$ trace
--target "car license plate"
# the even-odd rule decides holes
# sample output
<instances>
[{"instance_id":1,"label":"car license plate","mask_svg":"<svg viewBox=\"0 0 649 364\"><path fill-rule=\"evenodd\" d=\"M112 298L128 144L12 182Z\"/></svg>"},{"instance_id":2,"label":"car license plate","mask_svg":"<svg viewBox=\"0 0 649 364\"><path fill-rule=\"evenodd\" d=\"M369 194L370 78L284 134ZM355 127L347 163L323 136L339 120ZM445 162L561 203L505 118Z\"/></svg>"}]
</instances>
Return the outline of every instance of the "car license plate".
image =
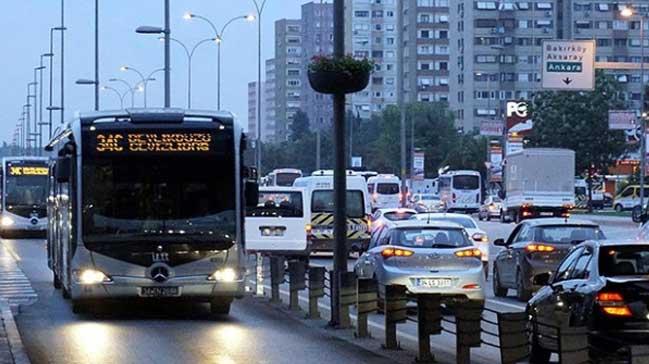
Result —
<instances>
[{"instance_id":1,"label":"car license plate","mask_svg":"<svg viewBox=\"0 0 649 364\"><path fill-rule=\"evenodd\" d=\"M329 235L333 235L333 229L314 229L314 233L316 234Z\"/></svg>"},{"instance_id":2,"label":"car license plate","mask_svg":"<svg viewBox=\"0 0 649 364\"><path fill-rule=\"evenodd\" d=\"M419 287L428 288L447 288L452 286L452 280L450 279L432 278L421 278L417 280L417 284Z\"/></svg>"},{"instance_id":3,"label":"car license plate","mask_svg":"<svg viewBox=\"0 0 649 364\"><path fill-rule=\"evenodd\" d=\"M180 287L141 287L140 295L143 297L176 297L180 296Z\"/></svg>"}]
</instances>

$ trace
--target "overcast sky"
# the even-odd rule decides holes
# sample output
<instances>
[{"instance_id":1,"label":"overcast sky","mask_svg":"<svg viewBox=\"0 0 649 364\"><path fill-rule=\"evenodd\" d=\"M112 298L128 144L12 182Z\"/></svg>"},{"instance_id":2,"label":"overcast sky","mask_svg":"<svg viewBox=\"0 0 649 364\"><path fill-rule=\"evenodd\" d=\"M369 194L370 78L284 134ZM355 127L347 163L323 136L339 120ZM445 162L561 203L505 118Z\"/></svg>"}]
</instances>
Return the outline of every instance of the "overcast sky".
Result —
<instances>
[{"instance_id":1,"label":"overcast sky","mask_svg":"<svg viewBox=\"0 0 649 364\"><path fill-rule=\"evenodd\" d=\"M33 69L40 61L40 55L49 51L49 29L60 24L60 0L2 0L3 7L0 13L0 32L3 36L0 46L0 107L2 111L0 140L10 141L25 101L27 84L33 77ZM163 46L156 36L140 35L133 32L138 25L163 25L164 0L100 0L100 81L106 85L109 78L120 77L134 83L138 80L136 73L119 71L121 65L129 65L147 73L164 65ZM93 86L80 86L73 84L77 78L94 78L94 0L66 0L66 104L66 118L73 117L75 112L93 109ZM247 125L247 83L257 79L257 27L255 23L239 21L230 25L225 33L222 48L222 109L228 109L238 115L243 125ZM190 47L198 41L214 36L207 23L195 20L188 22L181 17L188 10L207 17L219 28L232 17L254 12L253 0L171 0L172 36L184 42ZM193 62L193 108L212 109L216 107L216 45L206 44L197 50ZM274 48L274 20L282 18L299 18L301 4L308 0L268 0L263 20L263 60L273 56ZM180 46L172 43L172 106L185 107L187 100L187 58ZM163 74L157 74L157 80L149 85L148 106L163 106ZM114 109L119 107L119 100L113 92L101 91L101 109ZM55 34L55 106L59 99L59 37ZM44 108L48 103L47 83L48 69L45 74ZM136 100L137 106L142 104L142 95L138 94ZM117 88L125 91L125 86L110 83Z\"/></svg>"}]
</instances>

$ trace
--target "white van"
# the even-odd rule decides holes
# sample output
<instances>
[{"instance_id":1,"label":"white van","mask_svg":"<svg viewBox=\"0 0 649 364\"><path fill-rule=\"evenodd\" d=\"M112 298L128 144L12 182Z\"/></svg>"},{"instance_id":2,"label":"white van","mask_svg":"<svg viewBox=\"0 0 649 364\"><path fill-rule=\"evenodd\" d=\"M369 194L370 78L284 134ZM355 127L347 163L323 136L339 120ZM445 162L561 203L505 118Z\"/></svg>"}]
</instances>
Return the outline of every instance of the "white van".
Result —
<instances>
[{"instance_id":1,"label":"white van","mask_svg":"<svg viewBox=\"0 0 649 364\"><path fill-rule=\"evenodd\" d=\"M332 252L334 245L334 202L333 175L324 175L298 178L294 183L294 187L304 188L310 207L310 217L311 231L309 235L310 252ZM362 176L353 174L346 177L347 188L347 239L349 252L354 248L362 250L366 249L369 243L370 235L370 218L371 208L366 181Z\"/></svg>"},{"instance_id":2,"label":"white van","mask_svg":"<svg viewBox=\"0 0 649 364\"><path fill-rule=\"evenodd\" d=\"M307 236L310 231L310 202L302 188L288 187L261 187L259 193L259 202L256 208L248 208L245 222L246 232L246 250L250 253L280 254L290 256L304 256L309 254Z\"/></svg>"},{"instance_id":3,"label":"white van","mask_svg":"<svg viewBox=\"0 0 649 364\"><path fill-rule=\"evenodd\" d=\"M373 210L389 208L400 208L402 195L400 179L394 175L377 175L379 176L372 177L368 179L368 191L370 192L372 205Z\"/></svg>"}]
</instances>

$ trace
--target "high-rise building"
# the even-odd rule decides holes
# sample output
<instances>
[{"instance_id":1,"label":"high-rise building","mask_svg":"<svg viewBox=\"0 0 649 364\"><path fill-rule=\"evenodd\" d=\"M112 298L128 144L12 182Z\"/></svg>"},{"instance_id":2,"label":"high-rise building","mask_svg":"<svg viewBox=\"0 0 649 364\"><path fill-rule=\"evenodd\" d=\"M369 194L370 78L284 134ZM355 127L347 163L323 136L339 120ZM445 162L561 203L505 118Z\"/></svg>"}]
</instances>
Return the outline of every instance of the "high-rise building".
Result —
<instances>
[{"instance_id":1,"label":"high-rise building","mask_svg":"<svg viewBox=\"0 0 649 364\"><path fill-rule=\"evenodd\" d=\"M347 108L364 119L368 119L373 113L380 112L386 106L397 102L396 88L398 75L397 62L398 28L398 11L397 0L346 0L346 19L345 40L347 52L358 58L371 58L375 63L375 68L367 88L348 97L351 106Z\"/></svg>"},{"instance_id":2,"label":"high-rise building","mask_svg":"<svg viewBox=\"0 0 649 364\"><path fill-rule=\"evenodd\" d=\"M322 1L316 1L303 4L301 10L303 55L302 60L302 67L300 75L302 80L302 89L301 93L302 109L308 116L312 128L320 128L324 126L331 125L333 118L333 105L331 96L315 92L310 86L308 79L308 65L313 57L321 55L329 56L333 54L333 4Z\"/></svg>"},{"instance_id":3,"label":"high-rise building","mask_svg":"<svg viewBox=\"0 0 649 364\"><path fill-rule=\"evenodd\" d=\"M276 142L276 88L275 59L268 59L265 64L265 79L263 93L264 97L263 101L264 105L264 112L262 117L264 121L262 125L262 133L261 137L263 142Z\"/></svg>"},{"instance_id":4,"label":"high-rise building","mask_svg":"<svg viewBox=\"0 0 649 364\"><path fill-rule=\"evenodd\" d=\"M422 102L449 101L449 58L451 50L449 44L449 0L402 0L400 12L402 17L403 65L404 101L408 103L420 101Z\"/></svg>"},{"instance_id":5,"label":"high-rise building","mask_svg":"<svg viewBox=\"0 0 649 364\"><path fill-rule=\"evenodd\" d=\"M257 140L257 82L249 82L248 85L248 135L251 140Z\"/></svg>"}]
</instances>

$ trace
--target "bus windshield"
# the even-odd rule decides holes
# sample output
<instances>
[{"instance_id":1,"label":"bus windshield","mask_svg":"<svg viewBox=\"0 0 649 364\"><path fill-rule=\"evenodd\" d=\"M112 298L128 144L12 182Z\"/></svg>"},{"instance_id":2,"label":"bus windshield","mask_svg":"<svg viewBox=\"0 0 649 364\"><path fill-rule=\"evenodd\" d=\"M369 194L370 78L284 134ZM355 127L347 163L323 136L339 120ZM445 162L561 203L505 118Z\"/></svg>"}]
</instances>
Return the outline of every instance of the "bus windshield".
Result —
<instances>
[{"instance_id":1,"label":"bus windshield","mask_svg":"<svg viewBox=\"0 0 649 364\"><path fill-rule=\"evenodd\" d=\"M18 213L21 208L26 209L31 213L31 209L36 208L44 208L46 203L48 179L47 174L47 167L45 164L37 166L33 165L14 164L8 163L7 168L5 198L5 205L8 210L13 210L12 212Z\"/></svg>"},{"instance_id":2,"label":"bus windshield","mask_svg":"<svg viewBox=\"0 0 649 364\"><path fill-rule=\"evenodd\" d=\"M470 175L459 175L453 177L453 188L457 190L475 190L479 189L479 177Z\"/></svg>"},{"instance_id":3,"label":"bus windshield","mask_svg":"<svg viewBox=\"0 0 649 364\"><path fill-rule=\"evenodd\" d=\"M115 242L136 240L165 242L165 236L173 242L190 242L213 243L232 243L235 236L235 189L234 162L231 157L189 157L175 156L162 158L149 156L103 157L86 160L83 169L83 234L86 242Z\"/></svg>"},{"instance_id":4,"label":"bus windshield","mask_svg":"<svg viewBox=\"0 0 649 364\"><path fill-rule=\"evenodd\" d=\"M302 176L301 175L297 173L277 173L275 179L275 183L277 186L284 187L289 187L293 186L293 182L298 178Z\"/></svg>"}]
</instances>

